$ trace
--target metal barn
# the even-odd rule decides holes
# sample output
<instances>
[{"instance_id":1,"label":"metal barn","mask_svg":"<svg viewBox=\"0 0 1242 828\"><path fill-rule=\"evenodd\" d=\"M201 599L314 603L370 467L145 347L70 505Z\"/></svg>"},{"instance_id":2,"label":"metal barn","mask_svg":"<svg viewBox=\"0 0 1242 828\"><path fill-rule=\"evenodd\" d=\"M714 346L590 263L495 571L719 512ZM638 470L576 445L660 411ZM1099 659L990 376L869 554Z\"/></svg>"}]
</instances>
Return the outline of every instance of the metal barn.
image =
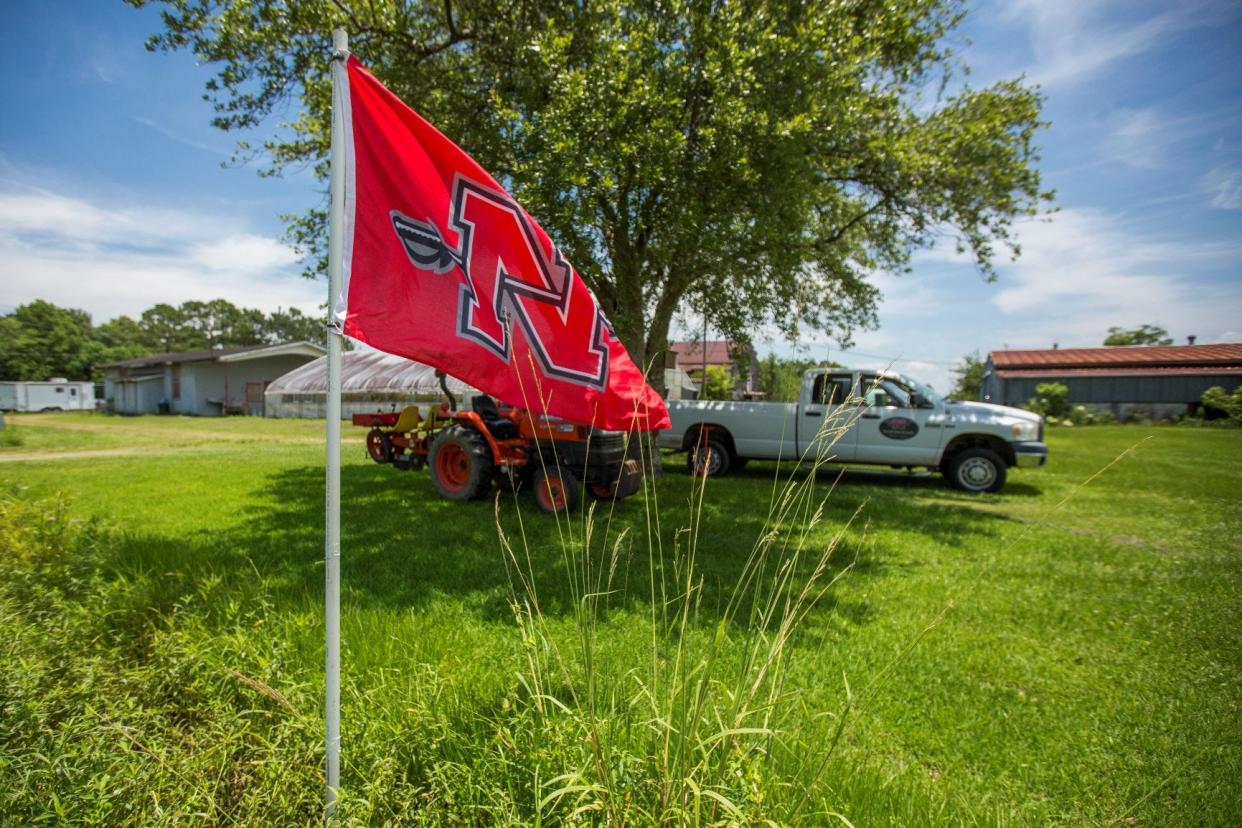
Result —
<instances>
[{"instance_id":1,"label":"metal barn","mask_svg":"<svg viewBox=\"0 0 1242 828\"><path fill-rule=\"evenodd\" d=\"M100 366L105 374L105 398L108 410L124 414L176 413L208 416L235 413L262 415L265 389L272 380L325 353L322 346L307 341L273 345L162 354Z\"/></svg>"},{"instance_id":2,"label":"metal barn","mask_svg":"<svg viewBox=\"0 0 1242 828\"><path fill-rule=\"evenodd\" d=\"M1202 393L1215 385L1233 392L1242 382L1242 344L1153 346L994 351L988 356L982 388L982 400L1012 406L1024 406L1041 383L1058 382L1067 386L1069 403L1110 410L1119 417L1140 416L1159 418L1192 412L1199 407Z\"/></svg>"}]
</instances>

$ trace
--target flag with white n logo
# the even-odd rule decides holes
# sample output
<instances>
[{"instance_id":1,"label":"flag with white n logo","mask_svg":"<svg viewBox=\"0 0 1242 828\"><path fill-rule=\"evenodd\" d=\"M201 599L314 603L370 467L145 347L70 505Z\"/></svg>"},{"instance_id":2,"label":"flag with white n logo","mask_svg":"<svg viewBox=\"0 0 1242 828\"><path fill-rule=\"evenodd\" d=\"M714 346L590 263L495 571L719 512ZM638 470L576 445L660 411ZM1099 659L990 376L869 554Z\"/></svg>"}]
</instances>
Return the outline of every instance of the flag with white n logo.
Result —
<instances>
[{"instance_id":1,"label":"flag with white n logo","mask_svg":"<svg viewBox=\"0 0 1242 828\"><path fill-rule=\"evenodd\" d=\"M607 429L651 430L669 427L667 409L614 334L595 297L537 223L482 167L378 82L353 56L346 65L345 134L346 203L342 291L332 316L345 334L381 350L432 365L506 402Z\"/></svg>"}]
</instances>

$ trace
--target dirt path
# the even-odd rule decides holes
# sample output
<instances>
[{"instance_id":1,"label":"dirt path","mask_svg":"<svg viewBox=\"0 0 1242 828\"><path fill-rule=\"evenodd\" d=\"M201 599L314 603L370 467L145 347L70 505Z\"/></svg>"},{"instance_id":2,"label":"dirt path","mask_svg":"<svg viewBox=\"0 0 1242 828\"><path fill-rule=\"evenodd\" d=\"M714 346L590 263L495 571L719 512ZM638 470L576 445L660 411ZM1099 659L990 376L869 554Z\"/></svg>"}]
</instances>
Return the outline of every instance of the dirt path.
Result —
<instances>
[{"instance_id":1,"label":"dirt path","mask_svg":"<svg viewBox=\"0 0 1242 828\"><path fill-rule=\"evenodd\" d=\"M111 457L160 455L174 453L180 449L167 448L154 450L147 447L129 447L122 448L73 451L10 453L0 454L0 463L25 462L34 462L62 460Z\"/></svg>"},{"instance_id":2,"label":"dirt path","mask_svg":"<svg viewBox=\"0 0 1242 828\"><path fill-rule=\"evenodd\" d=\"M7 419L15 425L50 428L67 431L132 435L139 438L159 438L163 440L181 438L207 442L267 442L287 444L313 444L324 442L321 437L302 437L272 434L240 433L206 430L174 429L123 424L71 422L58 421L40 417L27 417L11 416Z\"/></svg>"}]
</instances>

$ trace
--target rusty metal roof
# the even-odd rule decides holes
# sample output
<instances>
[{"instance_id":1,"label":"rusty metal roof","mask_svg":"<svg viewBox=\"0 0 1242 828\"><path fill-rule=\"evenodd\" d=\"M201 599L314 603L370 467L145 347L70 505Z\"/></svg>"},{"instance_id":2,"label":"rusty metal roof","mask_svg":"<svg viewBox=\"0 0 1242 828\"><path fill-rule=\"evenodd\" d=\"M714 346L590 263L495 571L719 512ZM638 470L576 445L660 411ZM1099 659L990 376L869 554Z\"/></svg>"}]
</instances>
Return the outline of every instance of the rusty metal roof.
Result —
<instances>
[{"instance_id":1,"label":"rusty metal roof","mask_svg":"<svg viewBox=\"0 0 1242 828\"><path fill-rule=\"evenodd\" d=\"M1071 369L1076 371L1130 369L1140 372L1164 372L1171 369L1220 369L1232 366L1242 368L1242 344L1220 344L1214 345L1143 346L993 351L990 356L995 369L1024 373L1054 369Z\"/></svg>"},{"instance_id":2,"label":"rusty metal roof","mask_svg":"<svg viewBox=\"0 0 1242 828\"><path fill-rule=\"evenodd\" d=\"M198 362L222 361L239 361L238 357L245 355L258 358L269 354L259 352L268 352L272 355L282 355L292 352L303 352L306 356L311 351L323 353L324 348L318 344L301 341L295 342L184 352L175 352L156 354L144 357L99 365L98 368L141 368L168 364Z\"/></svg>"},{"instance_id":3,"label":"rusty metal roof","mask_svg":"<svg viewBox=\"0 0 1242 828\"><path fill-rule=\"evenodd\" d=\"M372 393L440 394L441 391L434 367L370 349L346 352L342 356L342 393L360 395ZM289 372L271 383L266 390L265 394L327 394L326 357L321 357ZM478 393L475 389L449 376L448 385L455 395L466 395Z\"/></svg>"},{"instance_id":4,"label":"rusty metal roof","mask_svg":"<svg viewBox=\"0 0 1242 828\"><path fill-rule=\"evenodd\" d=\"M1080 376L1166 376L1242 374L1242 365L1194 366L1158 366L1147 367L1096 368L1092 367L1064 368L1049 368L1043 367L1023 369L999 369L994 373L1002 379L1019 378L1051 378Z\"/></svg>"},{"instance_id":5,"label":"rusty metal roof","mask_svg":"<svg viewBox=\"0 0 1242 828\"><path fill-rule=\"evenodd\" d=\"M697 368L701 369L704 363L704 344L706 344L706 362L709 366L730 365L734 364L735 360L730 354L734 344L727 341L709 341L705 343L701 341L679 342L670 343L669 350L676 354L677 366L683 369L688 370Z\"/></svg>"}]
</instances>

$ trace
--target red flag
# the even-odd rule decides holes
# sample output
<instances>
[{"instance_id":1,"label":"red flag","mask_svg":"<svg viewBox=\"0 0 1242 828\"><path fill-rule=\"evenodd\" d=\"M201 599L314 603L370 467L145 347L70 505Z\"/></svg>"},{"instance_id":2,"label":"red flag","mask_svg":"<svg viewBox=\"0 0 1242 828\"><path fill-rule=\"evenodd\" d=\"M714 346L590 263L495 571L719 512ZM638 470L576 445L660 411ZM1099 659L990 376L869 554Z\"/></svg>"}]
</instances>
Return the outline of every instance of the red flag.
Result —
<instances>
[{"instance_id":1,"label":"red flag","mask_svg":"<svg viewBox=\"0 0 1242 828\"><path fill-rule=\"evenodd\" d=\"M378 349L434 366L505 402L607 429L650 430L669 427L668 410L613 333L593 294L535 221L482 167L388 90L353 57L348 58L345 107L346 212L342 293L333 315L345 334Z\"/></svg>"}]
</instances>

